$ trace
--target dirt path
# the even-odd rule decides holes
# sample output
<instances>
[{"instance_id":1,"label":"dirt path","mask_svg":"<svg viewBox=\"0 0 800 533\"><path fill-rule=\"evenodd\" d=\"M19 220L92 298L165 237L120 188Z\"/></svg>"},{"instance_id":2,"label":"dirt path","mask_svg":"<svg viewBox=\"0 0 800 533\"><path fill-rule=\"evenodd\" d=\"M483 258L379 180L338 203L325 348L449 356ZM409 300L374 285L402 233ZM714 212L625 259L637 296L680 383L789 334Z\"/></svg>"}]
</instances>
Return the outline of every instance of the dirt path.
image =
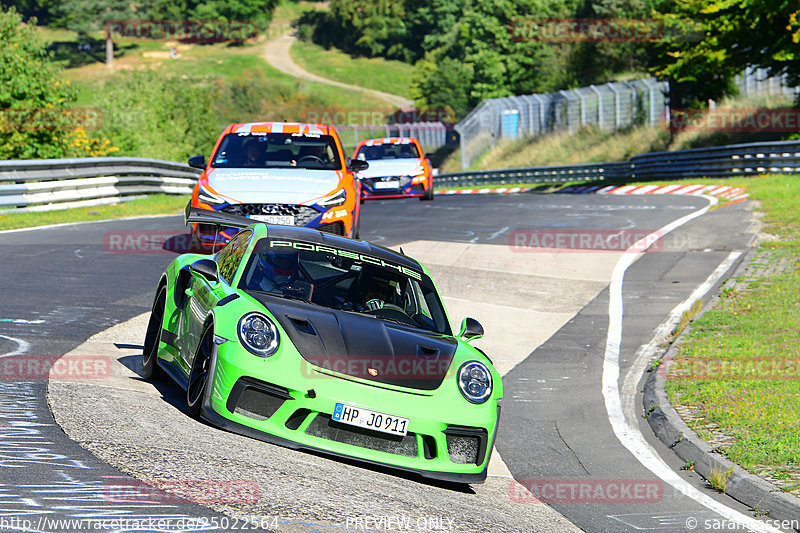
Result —
<instances>
[{"instance_id":1,"label":"dirt path","mask_svg":"<svg viewBox=\"0 0 800 533\"><path fill-rule=\"evenodd\" d=\"M305 70L295 63L290 56L290 49L296 38L290 31L275 39L268 41L264 50L264 56L268 63L277 69L285 73L298 78L310 81L328 84L350 90L354 90L363 92L385 101L394 106L401 108L413 108L413 100L384 92L348 84L332 80L316 75Z\"/></svg>"}]
</instances>

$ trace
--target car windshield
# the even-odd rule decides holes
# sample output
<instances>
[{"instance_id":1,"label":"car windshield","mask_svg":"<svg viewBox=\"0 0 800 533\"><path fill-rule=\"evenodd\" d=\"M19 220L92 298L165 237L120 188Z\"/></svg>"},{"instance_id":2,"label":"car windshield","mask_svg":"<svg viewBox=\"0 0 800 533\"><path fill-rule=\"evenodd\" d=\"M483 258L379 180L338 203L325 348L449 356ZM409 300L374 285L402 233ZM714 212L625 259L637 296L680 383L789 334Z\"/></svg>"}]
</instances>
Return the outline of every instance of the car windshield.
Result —
<instances>
[{"instance_id":1,"label":"car windshield","mask_svg":"<svg viewBox=\"0 0 800 533\"><path fill-rule=\"evenodd\" d=\"M323 170L341 170L341 163L334 138L328 135L308 133L228 133L222 140L211 162L213 168L288 168L292 167Z\"/></svg>"},{"instance_id":2,"label":"car windshield","mask_svg":"<svg viewBox=\"0 0 800 533\"><path fill-rule=\"evenodd\" d=\"M356 154L356 159L368 161L381 160L420 158L420 154L415 144L409 141L398 141L393 143L386 143L360 146Z\"/></svg>"},{"instance_id":3,"label":"car windshield","mask_svg":"<svg viewBox=\"0 0 800 533\"><path fill-rule=\"evenodd\" d=\"M422 272L376 257L324 245L288 240L265 239L258 241L240 281L239 289L269 293L282 297L301 300L313 304L333 309L372 315L377 318L447 335L451 333L444 309L429 277Z\"/></svg>"}]
</instances>

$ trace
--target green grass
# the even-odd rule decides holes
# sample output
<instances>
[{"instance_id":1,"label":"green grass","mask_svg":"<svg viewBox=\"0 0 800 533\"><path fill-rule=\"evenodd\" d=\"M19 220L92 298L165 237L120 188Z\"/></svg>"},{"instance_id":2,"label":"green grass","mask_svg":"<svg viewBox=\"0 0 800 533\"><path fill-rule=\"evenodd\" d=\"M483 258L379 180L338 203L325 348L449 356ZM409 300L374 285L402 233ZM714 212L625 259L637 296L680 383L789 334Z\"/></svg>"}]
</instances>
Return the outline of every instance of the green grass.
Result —
<instances>
[{"instance_id":1,"label":"green grass","mask_svg":"<svg viewBox=\"0 0 800 533\"><path fill-rule=\"evenodd\" d=\"M304 69L323 77L349 84L410 98L410 83L413 66L407 63L379 58L353 57L336 49L327 50L323 47L308 41L298 40L293 45L290 51L293 60Z\"/></svg>"},{"instance_id":2,"label":"green grass","mask_svg":"<svg viewBox=\"0 0 800 533\"><path fill-rule=\"evenodd\" d=\"M189 200L189 196L159 194L140 199L108 205L67 209L57 211L16 213L5 211L0 212L0 230L5 230L53 224L113 219L126 217L167 214L181 214Z\"/></svg>"},{"instance_id":3,"label":"green grass","mask_svg":"<svg viewBox=\"0 0 800 533\"><path fill-rule=\"evenodd\" d=\"M271 67L263 57L263 47L259 45L232 46L224 44L208 45L190 45L180 51L180 59L170 60L142 55L127 57L125 61L117 62L132 68L143 68L158 69L166 74L195 81L199 79L213 84L214 80L229 80L255 74L263 74L270 82L270 94L263 95L294 93L299 100L312 98L321 103L323 109L368 109L385 110L386 104L381 100L363 94L356 98L338 88L324 84L298 80ZM81 100L84 104L103 82L112 82L119 71L114 69L110 70L99 64L92 67L69 69L65 72L65 77L86 94ZM302 120L302 116L286 117L291 120ZM310 110L319 111L319 104Z\"/></svg>"},{"instance_id":4,"label":"green grass","mask_svg":"<svg viewBox=\"0 0 800 533\"><path fill-rule=\"evenodd\" d=\"M761 245L751 266L760 268L741 281L743 288L723 291L717 305L693 322L691 330L683 342L666 386L671 402L689 407L695 418L687 422L704 438L712 439L711 423L714 433L732 437L732 441L719 447L719 451L748 470L756 472L765 470L800 473L800 327L800 214L796 206L800 188L799 176L767 176L757 178L730 180L697 180L702 182L744 186L752 199L760 201L764 213L765 231L778 237ZM785 269L771 269L781 263Z\"/></svg>"},{"instance_id":5,"label":"green grass","mask_svg":"<svg viewBox=\"0 0 800 533\"><path fill-rule=\"evenodd\" d=\"M304 12L316 9L317 10L322 10L327 6L322 2L312 2L300 0L281 0L281 2L277 5L273 14L273 21L293 21L299 18Z\"/></svg>"}]
</instances>

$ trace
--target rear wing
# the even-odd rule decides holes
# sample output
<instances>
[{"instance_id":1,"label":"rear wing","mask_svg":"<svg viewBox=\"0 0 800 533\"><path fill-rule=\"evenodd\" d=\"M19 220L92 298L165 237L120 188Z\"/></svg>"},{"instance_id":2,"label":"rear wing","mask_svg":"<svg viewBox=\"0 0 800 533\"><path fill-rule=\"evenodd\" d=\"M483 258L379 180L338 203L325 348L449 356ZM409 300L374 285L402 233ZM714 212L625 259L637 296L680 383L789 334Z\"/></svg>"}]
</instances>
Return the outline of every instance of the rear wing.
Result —
<instances>
[{"instance_id":1,"label":"rear wing","mask_svg":"<svg viewBox=\"0 0 800 533\"><path fill-rule=\"evenodd\" d=\"M198 223L212 225L219 227L227 227L246 228L259 222L245 217L216 211L192 207L190 201L185 208L185 225L192 223Z\"/></svg>"}]
</instances>

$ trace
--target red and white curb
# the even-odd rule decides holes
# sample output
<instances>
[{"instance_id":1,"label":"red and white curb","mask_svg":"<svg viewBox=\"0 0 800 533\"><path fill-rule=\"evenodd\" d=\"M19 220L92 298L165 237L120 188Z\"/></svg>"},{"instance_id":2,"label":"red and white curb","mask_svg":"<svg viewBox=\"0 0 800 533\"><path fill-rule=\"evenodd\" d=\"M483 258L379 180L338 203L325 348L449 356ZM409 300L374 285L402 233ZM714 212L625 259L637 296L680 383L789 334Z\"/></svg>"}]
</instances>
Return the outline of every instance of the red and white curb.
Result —
<instances>
[{"instance_id":1,"label":"red and white curb","mask_svg":"<svg viewBox=\"0 0 800 533\"><path fill-rule=\"evenodd\" d=\"M733 200L741 200L749 196L743 188L726 186L693 184L689 185L671 184L669 185L642 185L610 186L589 186L567 187L556 192L560 193L583 194L593 193L598 194L633 195L658 194L697 195L708 195Z\"/></svg>"},{"instance_id":2,"label":"red and white curb","mask_svg":"<svg viewBox=\"0 0 800 533\"><path fill-rule=\"evenodd\" d=\"M746 199L748 195L743 188L725 186L692 184L688 185L673 184L669 185L584 186L567 187L556 192L558 193L575 194L613 194L620 195L625 194L634 195L657 194L700 195L710 195L734 201ZM436 195L479 194L504 194L523 193L533 189L529 187L512 187L508 188L484 188L449 190L437 191Z\"/></svg>"},{"instance_id":3,"label":"red and white curb","mask_svg":"<svg viewBox=\"0 0 800 533\"><path fill-rule=\"evenodd\" d=\"M510 188L491 188L471 189L445 190L436 192L437 195L471 194L504 194L523 193L531 190L531 187L512 187Z\"/></svg>"}]
</instances>

